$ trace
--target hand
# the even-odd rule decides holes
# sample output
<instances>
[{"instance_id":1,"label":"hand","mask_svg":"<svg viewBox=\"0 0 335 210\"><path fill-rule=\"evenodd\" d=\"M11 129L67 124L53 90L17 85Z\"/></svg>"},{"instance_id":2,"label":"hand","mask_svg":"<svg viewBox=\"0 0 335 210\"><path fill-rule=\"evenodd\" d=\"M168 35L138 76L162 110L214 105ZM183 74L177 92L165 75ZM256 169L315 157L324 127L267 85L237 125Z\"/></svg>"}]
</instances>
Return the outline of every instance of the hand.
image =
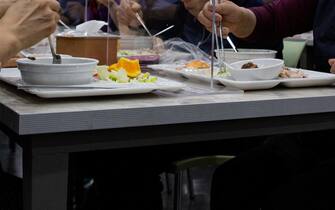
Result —
<instances>
[{"instance_id":1,"label":"hand","mask_svg":"<svg viewBox=\"0 0 335 210\"><path fill-rule=\"evenodd\" d=\"M142 13L141 9L142 9L141 5L138 2L130 0L121 0L120 4L117 9L116 11L117 21L118 19L118 24L123 24L121 25L129 26L133 28L136 28L140 26L140 24L136 17L136 13L138 13L141 17L143 16Z\"/></svg>"},{"instance_id":2,"label":"hand","mask_svg":"<svg viewBox=\"0 0 335 210\"><path fill-rule=\"evenodd\" d=\"M67 2L65 11L66 11L67 18L69 18L70 22L79 23L83 21L84 20L85 8L80 2L70 1L68 2Z\"/></svg>"},{"instance_id":3,"label":"hand","mask_svg":"<svg viewBox=\"0 0 335 210\"><path fill-rule=\"evenodd\" d=\"M234 33L237 37L244 38L250 36L254 29L256 25L256 17L253 12L245 8L238 6L232 2L225 0L221 3L218 3L216 7L216 24L219 25L219 21L222 21L224 27L228 28L230 32ZM206 29L210 31L212 30L212 15L213 7L209 2L205 4L205 5L202 11L199 13L198 18L199 22L203 24ZM228 34L223 34L226 35Z\"/></svg>"},{"instance_id":4,"label":"hand","mask_svg":"<svg viewBox=\"0 0 335 210\"><path fill-rule=\"evenodd\" d=\"M21 50L31 46L35 44L55 31L59 19L59 15L58 13L60 9L59 3L55 0L32 0L28 1L18 1L11 5L8 9L4 15L0 20L0 36L1 36L7 39L2 41L8 45L7 41L12 44L8 50L9 51L6 56L2 55L1 59L8 58L13 56Z\"/></svg>"},{"instance_id":5,"label":"hand","mask_svg":"<svg viewBox=\"0 0 335 210\"><path fill-rule=\"evenodd\" d=\"M1 0L0 5L0 18L2 18L2 17L10 6L16 2L16 0Z\"/></svg>"},{"instance_id":6,"label":"hand","mask_svg":"<svg viewBox=\"0 0 335 210\"><path fill-rule=\"evenodd\" d=\"M335 58L331 59L329 59L329 64L331 67L330 73L331 71L331 73L335 73Z\"/></svg>"},{"instance_id":7,"label":"hand","mask_svg":"<svg viewBox=\"0 0 335 210\"><path fill-rule=\"evenodd\" d=\"M138 13L141 17L143 16L142 9L141 5L136 1L138 0L120 0L120 4L119 5L114 1L116 0L96 0L100 3L105 6L110 8L111 12L110 11L110 16L115 24L116 24L121 34L131 35L133 33L130 28L137 28L141 25L140 24L136 17L136 13Z\"/></svg>"},{"instance_id":8,"label":"hand","mask_svg":"<svg viewBox=\"0 0 335 210\"><path fill-rule=\"evenodd\" d=\"M182 0L183 4L187 11L195 17L197 17L200 12L208 0Z\"/></svg>"},{"instance_id":9,"label":"hand","mask_svg":"<svg viewBox=\"0 0 335 210\"><path fill-rule=\"evenodd\" d=\"M161 38L155 37L153 39L153 48L158 54L164 52L165 48L164 47L164 42Z\"/></svg>"}]
</instances>

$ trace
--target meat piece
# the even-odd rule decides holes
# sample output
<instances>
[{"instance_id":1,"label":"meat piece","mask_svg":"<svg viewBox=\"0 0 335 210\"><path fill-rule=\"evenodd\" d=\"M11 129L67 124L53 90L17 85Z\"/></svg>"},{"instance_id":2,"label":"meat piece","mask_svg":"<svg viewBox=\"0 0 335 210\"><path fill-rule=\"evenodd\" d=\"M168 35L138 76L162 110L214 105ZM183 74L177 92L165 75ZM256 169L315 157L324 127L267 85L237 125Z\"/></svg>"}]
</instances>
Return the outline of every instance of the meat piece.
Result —
<instances>
[{"instance_id":1,"label":"meat piece","mask_svg":"<svg viewBox=\"0 0 335 210\"><path fill-rule=\"evenodd\" d=\"M249 63L243 64L241 68L244 69L252 69L257 68L259 67L255 64L251 62L247 62Z\"/></svg>"},{"instance_id":2,"label":"meat piece","mask_svg":"<svg viewBox=\"0 0 335 210\"><path fill-rule=\"evenodd\" d=\"M286 67L285 66L279 75L280 78L306 78L306 75L300 70L292 70Z\"/></svg>"}]
</instances>

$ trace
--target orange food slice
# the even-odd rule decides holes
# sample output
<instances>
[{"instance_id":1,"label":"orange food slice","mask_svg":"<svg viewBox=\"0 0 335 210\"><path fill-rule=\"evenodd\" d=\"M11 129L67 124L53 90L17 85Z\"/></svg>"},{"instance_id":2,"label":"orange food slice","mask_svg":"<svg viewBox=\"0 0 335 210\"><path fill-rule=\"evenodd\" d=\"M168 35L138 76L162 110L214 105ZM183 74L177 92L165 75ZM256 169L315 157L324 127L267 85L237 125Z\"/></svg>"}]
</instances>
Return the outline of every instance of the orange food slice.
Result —
<instances>
[{"instance_id":1,"label":"orange food slice","mask_svg":"<svg viewBox=\"0 0 335 210\"><path fill-rule=\"evenodd\" d=\"M121 69L123 69L127 72L127 76L128 76L133 78L138 76L141 72L140 64L138 59L134 60L129 59L125 58L120 58L118 62L118 63L112 65L107 68L111 71L112 70L117 71Z\"/></svg>"}]
</instances>

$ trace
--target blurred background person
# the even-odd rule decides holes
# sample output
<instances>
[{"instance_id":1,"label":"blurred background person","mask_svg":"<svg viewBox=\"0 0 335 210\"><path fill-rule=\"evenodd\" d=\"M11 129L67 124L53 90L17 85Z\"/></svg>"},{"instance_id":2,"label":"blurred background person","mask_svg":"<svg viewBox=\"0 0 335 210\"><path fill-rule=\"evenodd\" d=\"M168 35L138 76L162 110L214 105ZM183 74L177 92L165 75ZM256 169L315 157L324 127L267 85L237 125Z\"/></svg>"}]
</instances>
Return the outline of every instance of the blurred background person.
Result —
<instances>
[{"instance_id":1,"label":"blurred background person","mask_svg":"<svg viewBox=\"0 0 335 210\"><path fill-rule=\"evenodd\" d=\"M198 22L196 17L208 0L140 0L136 1L132 0L90 0L88 3L88 19L102 20L110 22L110 31L114 32L118 31L121 35L147 35L136 17L137 12L153 35L171 25L176 27L166 32L160 36L163 40L178 37L185 41L194 44L209 54L211 47L210 33ZM269 42L256 42L242 40L230 35L237 48L247 48L272 49L278 52L277 57L282 57L282 49L283 47L281 39ZM263 0L233 0L237 4L246 7L251 7L263 5ZM78 15L78 10L84 13L84 9L76 9L72 9L75 14L67 16L71 17L75 16L77 21L81 21L80 17L84 15ZM67 3L74 8L79 8L79 6L73 6L71 2L75 1L76 5L80 5L84 7L85 3L78 0L72 0ZM232 48L225 39L224 46L228 48ZM65 11L70 11L70 9L65 9Z\"/></svg>"}]
</instances>

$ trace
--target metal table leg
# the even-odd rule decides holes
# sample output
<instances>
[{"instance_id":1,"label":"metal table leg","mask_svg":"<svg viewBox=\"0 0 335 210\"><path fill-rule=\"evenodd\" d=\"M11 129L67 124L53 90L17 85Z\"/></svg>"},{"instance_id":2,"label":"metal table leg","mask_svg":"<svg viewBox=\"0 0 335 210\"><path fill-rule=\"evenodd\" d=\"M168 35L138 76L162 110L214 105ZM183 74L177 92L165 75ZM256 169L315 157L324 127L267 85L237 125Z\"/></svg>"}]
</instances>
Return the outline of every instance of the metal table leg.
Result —
<instances>
[{"instance_id":1,"label":"metal table leg","mask_svg":"<svg viewBox=\"0 0 335 210\"><path fill-rule=\"evenodd\" d=\"M68 153L60 153L44 152L39 148L37 151L28 140L23 142L23 200L24 210L67 210L68 172Z\"/></svg>"}]
</instances>

